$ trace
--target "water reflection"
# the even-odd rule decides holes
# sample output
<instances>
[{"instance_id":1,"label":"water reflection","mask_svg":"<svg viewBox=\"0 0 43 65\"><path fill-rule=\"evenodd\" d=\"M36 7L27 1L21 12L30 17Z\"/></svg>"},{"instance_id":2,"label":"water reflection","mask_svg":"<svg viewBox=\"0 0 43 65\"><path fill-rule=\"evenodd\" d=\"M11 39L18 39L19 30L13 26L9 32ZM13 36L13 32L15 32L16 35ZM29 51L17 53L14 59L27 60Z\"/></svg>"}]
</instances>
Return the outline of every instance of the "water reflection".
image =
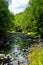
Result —
<instances>
[{"instance_id":1,"label":"water reflection","mask_svg":"<svg viewBox=\"0 0 43 65\"><path fill-rule=\"evenodd\" d=\"M12 46L13 49L10 50L10 53L7 54L3 59L5 58L5 62L8 56L9 56L9 58L13 59L13 61L16 61L16 63L19 62L22 65L23 63L25 63L25 65L27 65L27 59L23 56L23 52L20 50L20 46L18 44L16 44L14 46ZM15 63L15 62L14 62ZM22 63L22 64L21 63Z\"/></svg>"},{"instance_id":2,"label":"water reflection","mask_svg":"<svg viewBox=\"0 0 43 65\"><path fill-rule=\"evenodd\" d=\"M28 51L29 44L30 46L33 42L36 43L37 43L36 40L34 40L28 37L29 36L21 35L12 35L14 36L10 36L10 46L7 50L6 47L4 51L3 49L4 52L3 53L8 55L9 53L14 60L15 62L15 60L21 62L25 62L26 65L28 65L26 55ZM27 49L27 50L23 50L23 49ZM29 49L29 51L30 51L30 50ZM23 52L23 51L24 51L25 52ZM23 54L24 53L24 56Z\"/></svg>"}]
</instances>

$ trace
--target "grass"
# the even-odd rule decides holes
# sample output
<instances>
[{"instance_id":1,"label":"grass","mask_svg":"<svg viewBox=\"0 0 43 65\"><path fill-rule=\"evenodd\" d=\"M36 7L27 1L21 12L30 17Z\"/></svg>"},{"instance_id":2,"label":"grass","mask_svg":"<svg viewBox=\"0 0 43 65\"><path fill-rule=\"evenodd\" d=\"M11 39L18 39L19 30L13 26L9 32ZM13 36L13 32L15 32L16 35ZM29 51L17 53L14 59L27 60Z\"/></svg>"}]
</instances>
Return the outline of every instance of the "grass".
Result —
<instances>
[{"instance_id":1,"label":"grass","mask_svg":"<svg viewBox=\"0 0 43 65\"><path fill-rule=\"evenodd\" d=\"M27 34L35 35L37 32L28 32Z\"/></svg>"},{"instance_id":2,"label":"grass","mask_svg":"<svg viewBox=\"0 0 43 65\"><path fill-rule=\"evenodd\" d=\"M28 60L29 58L30 64L28 65L43 65L43 48L41 44L38 46L34 46L32 47L32 51L28 56Z\"/></svg>"}]
</instances>

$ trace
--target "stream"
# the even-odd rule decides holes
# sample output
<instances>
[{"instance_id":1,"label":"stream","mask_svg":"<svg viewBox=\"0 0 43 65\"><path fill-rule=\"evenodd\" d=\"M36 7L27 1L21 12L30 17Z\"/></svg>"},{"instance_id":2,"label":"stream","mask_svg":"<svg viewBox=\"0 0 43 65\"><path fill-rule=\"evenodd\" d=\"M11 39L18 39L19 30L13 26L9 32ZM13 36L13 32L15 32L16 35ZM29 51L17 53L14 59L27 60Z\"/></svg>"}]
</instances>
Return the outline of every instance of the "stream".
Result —
<instances>
[{"instance_id":1,"label":"stream","mask_svg":"<svg viewBox=\"0 0 43 65\"><path fill-rule=\"evenodd\" d=\"M10 45L9 48L6 49L5 47L5 50L2 50L2 53L6 55L10 55L14 60L13 64L11 65L20 65L25 64L23 65L28 65L29 62L27 58L27 54L31 52L30 46L32 45L30 44L39 44L41 42L42 44L43 40L42 42L40 38L40 41L38 38L34 38L30 35L19 33L10 33L9 36L9 41ZM18 60L19 62L21 64L18 64Z\"/></svg>"}]
</instances>

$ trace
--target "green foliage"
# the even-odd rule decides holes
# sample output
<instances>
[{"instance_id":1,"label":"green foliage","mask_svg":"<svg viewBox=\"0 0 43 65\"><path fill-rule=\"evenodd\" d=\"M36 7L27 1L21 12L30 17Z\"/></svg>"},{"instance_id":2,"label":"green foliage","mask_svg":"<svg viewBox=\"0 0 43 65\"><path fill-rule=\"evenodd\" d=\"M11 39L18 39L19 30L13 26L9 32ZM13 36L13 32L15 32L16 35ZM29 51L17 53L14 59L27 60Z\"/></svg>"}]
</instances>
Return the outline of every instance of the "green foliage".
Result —
<instances>
[{"instance_id":1,"label":"green foliage","mask_svg":"<svg viewBox=\"0 0 43 65\"><path fill-rule=\"evenodd\" d=\"M32 51L28 56L29 61L30 59L30 64L28 65L43 65L43 46L41 44L37 46L32 46Z\"/></svg>"},{"instance_id":2,"label":"green foliage","mask_svg":"<svg viewBox=\"0 0 43 65\"><path fill-rule=\"evenodd\" d=\"M32 32L30 31L35 32L36 32L40 35L41 35L42 38L43 36L43 0L30 0L28 5L24 12L20 13L15 16L15 28L16 30L20 29L24 32Z\"/></svg>"},{"instance_id":3,"label":"green foliage","mask_svg":"<svg viewBox=\"0 0 43 65\"><path fill-rule=\"evenodd\" d=\"M39 0L37 1L37 0L30 0L30 3L29 4L30 4L30 7L27 8L28 13L30 13L30 15L29 18L32 18L30 20L32 22L32 24L33 25L32 27L35 31L37 31L39 35L40 34L41 36L43 36L43 0ZM28 10L29 10L29 11ZM31 16L31 17L30 16Z\"/></svg>"},{"instance_id":4,"label":"green foliage","mask_svg":"<svg viewBox=\"0 0 43 65\"><path fill-rule=\"evenodd\" d=\"M0 0L0 35L3 34L7 33L10 29L11 31L14 25L13 22L14 17L13 19L14 15L8 10L8 4L6 0Z\"/></svg>"},{"instance_id":5,"label":"green foliage","mask_svg":"<svg viewBox=\"0 0 43 65\"><path fill-rule=\"evenodd\" d=\"M21 39L19 42L19 45L21 49L24 48L25 44Z\"/></svg>"},{"instance_id":6,"label":"green foliage","mask_svg":"<svg viewBox=\"0 0 43 65\"><path fill-rule=\"evenodd\" d=\"M23 22L24 16L24 12L22 13L20 13L15 16L15 29L18 30L18 29L21 30L19 29L23 30L24 25Z\"/></svg>"}]
</instances>

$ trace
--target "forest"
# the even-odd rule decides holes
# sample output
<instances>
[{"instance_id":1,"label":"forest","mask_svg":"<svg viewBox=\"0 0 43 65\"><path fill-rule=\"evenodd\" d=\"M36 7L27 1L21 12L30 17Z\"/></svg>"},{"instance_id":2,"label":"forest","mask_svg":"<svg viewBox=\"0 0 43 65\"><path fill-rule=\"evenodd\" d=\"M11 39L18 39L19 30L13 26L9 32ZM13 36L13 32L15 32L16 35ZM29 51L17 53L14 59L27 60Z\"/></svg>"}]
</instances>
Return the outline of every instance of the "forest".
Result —
<instances>
[{"instance_id":1,"label":"forest","mask_svg":"<svg viewBox=\"0 0 43 65\"><path fill-rule=\"evenodd\" d=\"M24 11L17 14L16 15L11 12L8 8L8 1L6 0L0 0L0 65L2 65L8 63L7 65L11 65L8 60L5 60L9 58L2 58L4 59L2 61L1 57L1 54L5 54L5 56L6 57L8 57L6 55L9 54L10 54L12 58L13 56L12 54L14 54L14 59L13 57L14 62L16 60L14 60L15 58L18 63L18 65L20 65L20 61L17 61L16 54L15 53L17 53L13 51L16 49L16 51L21 51L19 53L17 52L18 53L17 57L19 57L20 54L23 58L23 55L26 59L27 60L26 63L22 65L43 65L43 0L29 0L27 7L24 9ZM28 61L28 64L25 64L27 63ZM22 56L21 54L22 52ZM16 47L18 48L15 48ZM8 62L5 62L6 61Z\"/></svg>"},{"instance_id":2,"label":"forest","mask_svg":"<svg viewBox=\"0 0 43 65\"><path fill-rule=\"evenodd\" d=\"M38 0L40 1L35 0L34 2L34 0L30 0L28 4L26 9L24 10L25 11L15 15L12 14L14 13L11 13L8 9L8 3L5 1L0 1L0 34L7 33L9 30L9 32L13 30L16 32L22 32L26 33L31 32L35 32L41 36L42 38L43 36L43 1L41 0L42 1ZM4 6L3 7L3 5L4 5Z\"/></svg>"},{"instance_id":3,"label":"forest","mask_svg":"<svg viewBox=\"0 0 43 65\"><path fill-rule=\"evenodd\" d=\"M41 36L42 38L43 36L43 1L41 0L42 1L38 0L39 1L35 0L30 0L27 7L24 12L20 13L16 15L15 15L14 19L15 23L14 21L15 25L15 30L17 31L29 33L27 32L35 32ZM32 2L31 3L31 1L32 1Z\"/></svg>"}]
</instances>

